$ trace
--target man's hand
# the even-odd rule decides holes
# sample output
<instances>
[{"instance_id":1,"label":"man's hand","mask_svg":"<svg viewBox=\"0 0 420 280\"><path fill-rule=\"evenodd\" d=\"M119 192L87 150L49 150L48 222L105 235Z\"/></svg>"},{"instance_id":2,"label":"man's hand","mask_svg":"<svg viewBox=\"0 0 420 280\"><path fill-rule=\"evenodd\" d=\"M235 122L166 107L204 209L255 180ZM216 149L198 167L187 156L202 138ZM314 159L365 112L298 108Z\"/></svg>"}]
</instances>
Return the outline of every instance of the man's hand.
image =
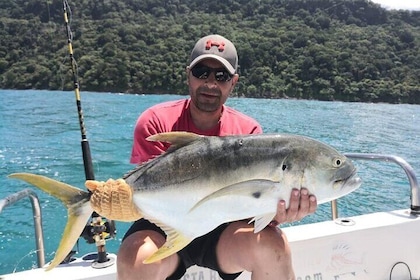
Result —
<instances>
[{"instance_id":1,"label":"man's hand","mask_svg":"<svg viewBox=\"0 0 420 280\"><path fill-rule=\"evenodd\" d=\"M317 205L316 197L313 195L309 195L308 189L301 189L300 191L297 189L293 189L291 193L290 201L288 209L286 209L286 204L284 200L280 200L278 204L277 213L274 219L270 224L270 226L276 226L279 224L298 221L310 214L312 214L316 211Z\"/></svg>"}]
</instances>

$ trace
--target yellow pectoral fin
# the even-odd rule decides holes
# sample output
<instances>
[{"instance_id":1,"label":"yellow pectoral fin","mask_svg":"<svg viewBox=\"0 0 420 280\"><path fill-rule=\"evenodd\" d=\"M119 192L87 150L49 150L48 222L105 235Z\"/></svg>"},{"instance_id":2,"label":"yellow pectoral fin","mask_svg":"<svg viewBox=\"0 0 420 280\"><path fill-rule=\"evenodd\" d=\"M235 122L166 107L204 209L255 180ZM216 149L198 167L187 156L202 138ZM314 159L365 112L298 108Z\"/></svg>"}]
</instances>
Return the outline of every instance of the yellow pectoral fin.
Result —
<instances>
[{"instance_id":1,"label":"yellow pectoral fin","mask_svg":"<svg viewBox=\"0 0 420 280\"><path fill-rule=\"evenodd\" d=\"M189 244L192 240L182 235L178 232L174 230L167 232L167 240L165 244L157 251L152 255L146 259L145 259L143 263L148 264L161 260L179 251Z\"/></svg>"},{"instance_id":2,"label":"yellow pectoral fin","mask_svg":"<svg viewBox=\"0 0 420 280\"><path fill-rule=\"evenodd\" d=\"M198 208L203 206L206 202L211 200L215 200L220 197L224 197L229 196L235 197L239 195L246 196L256 199L261 199L265 195L270 195L277 189L276 182L270 180L260 179L255 179L232 184L220 189L208 195L196 203L188 212L192 212Z\"/></svg>"}]
</instances>

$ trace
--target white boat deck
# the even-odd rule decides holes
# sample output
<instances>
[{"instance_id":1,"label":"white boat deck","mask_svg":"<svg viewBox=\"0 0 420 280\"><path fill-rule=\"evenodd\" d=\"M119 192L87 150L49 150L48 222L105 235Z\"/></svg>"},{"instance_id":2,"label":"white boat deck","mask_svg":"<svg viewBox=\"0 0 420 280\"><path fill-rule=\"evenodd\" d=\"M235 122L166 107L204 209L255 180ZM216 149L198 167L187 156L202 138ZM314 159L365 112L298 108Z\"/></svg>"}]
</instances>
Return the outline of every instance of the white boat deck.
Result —
<instances>
[{"instance_id":1,"label":"white boat deck","mask_svg":"<svg viewBox=\"0 0 420 280\"><path fill-rule=\"evenodd\" d=\"M297 280L334 280L357 279L381 280L386 279L399 280L418 279L420 275L420 262L418 257L420 250L420 242L418 236L418 232L420 228L420 217L410 215L409 209L387 212L381 212L348 218L290 227L284 229L289 239L292 248L293 260ZM37 269L0 276L0 280L40 279L44 280L55 279L82 279L97 280L116 279L116 264L100 269L91 268L92 261L84 261L80 258L70 264L62 265L48 272L43 269ZM210 270L198 267L191 267L182 279L187 280L219 280L217 273ZM244 272L237 280L251 280L250 273ZM116 255L110 253L109 257L116 259Z\"/></svg>"}]
</instances>

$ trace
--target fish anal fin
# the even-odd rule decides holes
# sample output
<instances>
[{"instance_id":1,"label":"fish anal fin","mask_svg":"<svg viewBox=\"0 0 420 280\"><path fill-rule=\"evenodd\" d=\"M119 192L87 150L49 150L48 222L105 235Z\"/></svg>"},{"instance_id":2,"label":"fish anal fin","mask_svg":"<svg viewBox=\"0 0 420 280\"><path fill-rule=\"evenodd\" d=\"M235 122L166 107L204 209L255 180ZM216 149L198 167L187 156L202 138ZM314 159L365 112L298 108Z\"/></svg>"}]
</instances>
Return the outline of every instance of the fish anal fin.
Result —
<instances>
[{"instance_id":1,"label":"fish anal fin","mask_svg":"<svg viewBox=\"0 0 420 280\"><path fill-rule=\"evenodd\" d=\"M146 138L146 140L151 141L157 141L170 143L173 147L178 148L187 145L192 142L198 139L203 137L203 136L193 133L181 131L177 131L173 132L167 132L155 134L150 136Z\"/></svg>"},{"instance_id":2,"label":"fish anal fin","mask_svg":"<svg viewBox=\"0 0 420 280\"><path fill-rule=\"evenodd\" d=\"M276 214L274 211L273 213L269 213L262 215L254 217L249 223L255 222L254 223L254 233L257 233L264 229L268 224L272 221Z\"/></svg>"},{"instance_id":3,"label":"fish anal fin","mask_svg":"<svg viewBox=\"0 0 420 280\"><path fill-rule=\"evenodd\" d=\"M161 247L153 254L143 261L143 263L148 264L161 260L171 255L176 253L182 249L189 244L193 240L183 235L179 232L173 229L166 228L162 228L167 235L167 239L164 245Z\"/></svg>"}]
</instances>

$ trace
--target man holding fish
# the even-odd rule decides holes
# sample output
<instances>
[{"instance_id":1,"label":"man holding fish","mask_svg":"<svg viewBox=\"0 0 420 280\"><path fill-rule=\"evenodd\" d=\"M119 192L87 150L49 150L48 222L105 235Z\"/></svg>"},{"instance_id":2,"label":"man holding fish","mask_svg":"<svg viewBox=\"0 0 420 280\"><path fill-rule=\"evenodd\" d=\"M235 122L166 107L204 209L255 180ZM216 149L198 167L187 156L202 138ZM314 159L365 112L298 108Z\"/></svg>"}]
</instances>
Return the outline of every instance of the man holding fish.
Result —
<instances>
[{"instance_id":1,"label":"man holding fish","mask_svg":"<svg viewBox=\"0 0 420 280\"><path fill-rule=\"evenodd\" d=\"M240 221L223 224L209 233L197 238L179 252L159 261L151 263L143 263L147 258L154 253L165 243L166 235L158 226L144 219L136 221L125 235L118 256L118 280L141 279L180 279L189 266L196 265L207 267L217 271L222 279L236 279L243 270L252 272L252 279L262 280L279 279L295 279L292 266L290 249L286 237L277 225L286 222L296 221L316 211L317 203L315 196L309 195L308 189L293 189L288 205L284 200L279 200L276 214L270 225L259 232L254 234L254 224L247 221ZM196 44L191 54L190 63L186 70L190 99L174 101L156 105L143 112L136 123L131 161L136 164L145 162L164 153L170 145L163 142L152 142L146 140L149 136L164 132L177 131L185 131L208 136L216 136L258 134L262 133L262 128L255 120L235 110L224 105L239 78L237 73L238 59L235 46L227 39L219 35L210 35L200 39ZM207 219L203 217L203 224Z\"/></svg>"},{"instance_id":2,"label":"man holding fish","mask_svg":"<svg viewBox=\"0 0 420 280\"><path fill-rule=\"evenodd\" d=\"M317 205L339 198L357 189L361 183L357 170L350 160L333 148L319 141L304 136L287 134L263 134L260 125L253 119L223 105L238 80L236 50L232 43L219 35L211 35L198 41L191 55L191 60L187 72L190 98L157 105L150 108L141 115L135 128L135 140L132 153L132 162L142 163L117 180L111 178L106 181L87 180L85 184L89 192L45 176L28 173L13 173L8 177L22 180L35 186L60 200L68 210L68 217L62 238L53 259L45 268L48 272L61 264L76 243L93 212L112 220L125 221L136 221L125 235L117 259L117 271L119 280L132 279L180 279L184 274L186 269L194 264L216 270L223 279L236 279L243 270L251 271L253 279L295 279L290 250L286 237L276 225L285 222L296 221L315 211Z\"/></svg>"}]
</instances>

